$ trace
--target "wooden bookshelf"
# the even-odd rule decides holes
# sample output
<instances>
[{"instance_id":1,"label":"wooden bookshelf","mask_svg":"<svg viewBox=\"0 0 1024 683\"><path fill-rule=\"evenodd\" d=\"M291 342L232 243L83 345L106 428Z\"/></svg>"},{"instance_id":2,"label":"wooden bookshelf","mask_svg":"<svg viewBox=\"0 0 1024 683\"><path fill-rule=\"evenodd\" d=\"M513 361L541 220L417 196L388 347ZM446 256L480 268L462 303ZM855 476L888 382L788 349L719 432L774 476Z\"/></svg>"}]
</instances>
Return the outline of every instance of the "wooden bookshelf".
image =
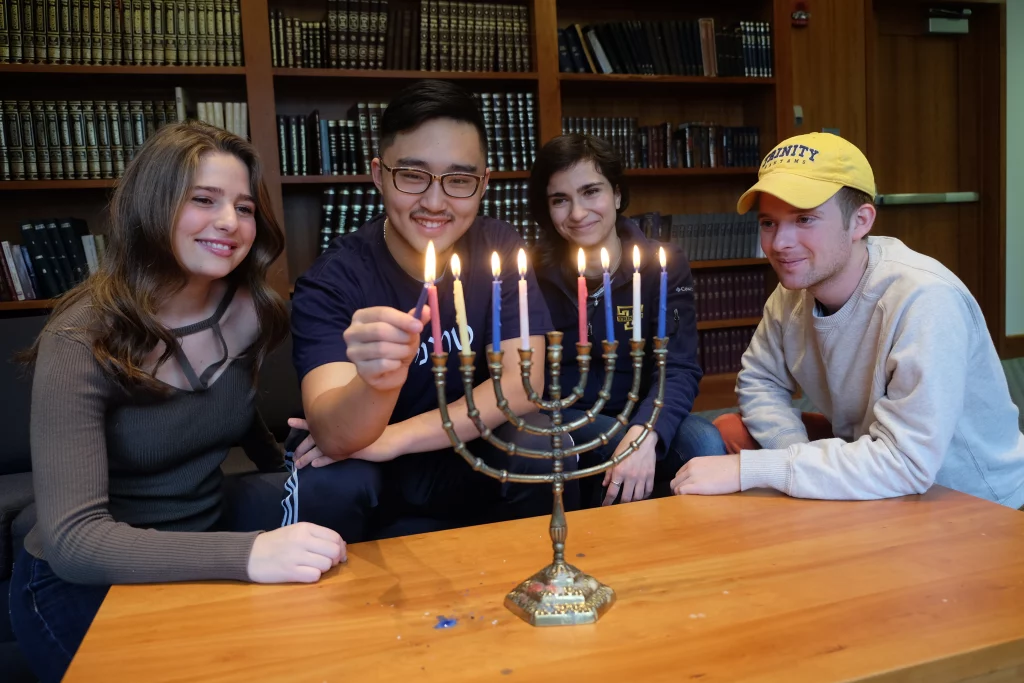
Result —
<instances>
[{"instance_id":1,"label":"wooden bookshelf","mask_svg":"<svg viewBox=\"0 0 1024 683\"><path fill-rule=\"evenodd\" d=\"M73 180L31 180L9 181L0 181L0 191L9 190L65 190L88 189L101 189L115 187L117 179L91 179Z\"/></svg>"},{"instance_id":2,"label":"wooden bookshelf","mask_svg":"<svg viewBox=\"0 0 1024 683\"><path fill-rule=\"evenodd\" d=\"M0 302L0 312L9 311L44 310L52 308L56 300L51 299L44 299L42 300L10 301Z\"/></svg>"},{"instance_id":3,"label":"wooden bookshelf","mask_svg":"<svg viewBox=\"0 0 1024 683\"><path fill-rule=\"evenodd\" d=\"M725 176L757 176L758 168L740 167L710 167L708 168L637 168L625 170L625 176L630 177L646 178L661 177L702 177Z\"/></svg>"},{"instance_id":4,"label":"wooden bookshelf","mask_svg":"<svg viewBox=\"0 0 1024 683\"><path fill-rule=\"evenodd\" d=\"M754 317L731 319L707 321L697 321L697 327L698 331L703 330L719 329L726 328L755 326L761 322L761 316Z\"/></svg>"},{"instance_id":5,"label":"wooden bookshelf","mask_svg":"<svg viewBox=\"0 0 1024 683\"><path fill-rule=\"evenodd\" d=\"M85 65L63 64L40 64L24 63L22 64L0 64L0 74L13 73L61 74L84 75L110 75L114 76L137 75L211 76L226 75L244 76L246 72L245 67L158 66L128 65Z\"/></svg>"},{"instance_id":6,"label":"wooden bookshelf","mask_svg":"<svg viewBox=\"0 0 1024 683\"><path fill-rule=\"evenodd\" d=\"M495 82L508 81L536 81L539 75L535 72L516 72L428 71L347 69L313 68L279 68L272 69L272 75L279 78L302 77L366 80L399 80L412 81L428 78L447 80L470 80Z\"/></svg>"},{"instance_id":7,"label":"wooden bookshelf","mask_svg":"<svg viewBox=\"0 0 1024 683\"><path fill-rule=\"evenodd\" d=\"M679 84L709 86L772 86L776 83L774 78L720 77L712 77L665 75L610 74L570 73L558 73L558 80L565 82L577 82L614 84L656 85Z\"/></svg>"}]
</instances>

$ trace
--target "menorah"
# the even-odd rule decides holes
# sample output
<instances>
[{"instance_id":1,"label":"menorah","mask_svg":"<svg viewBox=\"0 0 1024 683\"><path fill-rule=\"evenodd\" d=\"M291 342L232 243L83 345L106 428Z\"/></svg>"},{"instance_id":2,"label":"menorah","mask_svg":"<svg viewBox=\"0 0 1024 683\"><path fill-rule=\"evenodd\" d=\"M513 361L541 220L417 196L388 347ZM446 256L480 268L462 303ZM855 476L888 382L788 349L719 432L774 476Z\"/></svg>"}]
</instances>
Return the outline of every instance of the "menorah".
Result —
<instances>
[{"instance_id":1,"label":"menorah","mask_svg":"<svg viewBox=\"0 0 1024 683\"><path fill-rule=\"evenodd\" d=\"M548 474L521 474L495 469L473 455L457 435L448 413L446 391L447 353L432 353L433 368L443 426L454 448L474 469L503 482L532 483L551 483L553 488L553 508L550 525L554 561L509 591L503 604L511 611L534 626L586 624L596 622L615 602L615 593L612 589L565 561L567 526L562 494L565 482L605 472L632 454L652 430L663 405L668 337L654 337L654 352L658 373L657 393L652 413L638 437L619 454L598 465L569 472L564 471L564 460L607 444L626 425L639 397L645 340L630 340L633 377L626 404L611 429L585 444L564 446L563 438L590 422L602 411L609 397L617 358L617 341L602 341L605 376L597 401L584 415L568 423L562 422L562 411L574 405L584 394L591 362L591 343L577 343L577 360L580 370L579 380L569 396L562 397L560 374L562 358L562 332L547 332L548 399L544 399L531 387L532 349L519 349L522 383L528 398L541 409L550 413L551 427L528 424L511 410L502 390L503 350L487 351L489 370L498 406L508 420L520 431L551 437L550 451L520 447L498 438L482 420L473 400L474 353L463 346L460 368L469 417L485 440L510 455L553 460L552 472Z\"/></svg>"}]
</instances>

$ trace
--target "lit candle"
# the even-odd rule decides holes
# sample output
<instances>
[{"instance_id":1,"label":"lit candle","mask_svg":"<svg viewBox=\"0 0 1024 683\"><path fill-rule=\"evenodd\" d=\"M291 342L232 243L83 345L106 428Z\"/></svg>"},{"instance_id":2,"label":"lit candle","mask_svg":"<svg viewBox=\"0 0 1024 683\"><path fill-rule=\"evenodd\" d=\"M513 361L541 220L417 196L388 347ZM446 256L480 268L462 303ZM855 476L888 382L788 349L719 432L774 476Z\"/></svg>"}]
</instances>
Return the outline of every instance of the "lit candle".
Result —
<instances>
[{"instance_id":1,"label":"lit candle","mask_svg":"<svg viewBox=\"0 0 1024 683\"><path fill-rule=\"evenodd\" d=\"M638 245L634 245L633 254L634 271L632 283L633 287L633 313L632 318L633 332L632 339L638 342L641 338L641 290L640 267L640 253Z\"/></svg>"},{"instance_id":2,"label":"lit candle","mask_svg":"<svg viewBox=\"0 0 1024 683\"><path fill-rule=\"evenodd\" d=\"M458 327L462 353L466 353L470 352L466 310L465 306L463 286L460 277L461 273L460 260L457 254L453 254L451 261L451 266L454 279L453 287L454 289L454 300L456 312L456 320Z\"/></svg>"},{"instance_id":3,"label":"lit candle","mask_svg":"<svg viewBox=\"0 0 1024 683\"><path fill-rule=\"evenodd\" d=\"M525 251L521 248L518 253L518 267L520 278L518 285L521 349L530 349L529 338L529 321L527 279L526 281L527 264Z\"/></svg>"},{"instance_id":4,"label":"lit candle","mask_svg":"<svg viewBox=\"0 0 1024 683\"><path fill-rule=\"evenodd\" d=\"M426 254L425 273L424 277L427 288L429 305L431 309L431 319L434 353L439 354L443 353L440 318L436 286L433 282L436 278L436 261L433 243L429 240Z\"/></svg>"},{"instance_id":5,"label":"lit candle","mask_svg":"<svg viewBox=\"0 0 1024 683\"><path fill-rule=\"evenodd\" d=\"M659 259L662 269L660 279L659 304L658 325L658 338L665 338L666 297L667 299L667 281L666 258L664 247L659 247Z\"/></svg>"},{"instance_id":6,"label":"lit candle","mask_svg":"<svg viewBox=\"0 0 1024 683\"><path fill-rule=\"evenodd\" d=\"M586 310L587 288L584 273L586 264L584 251L581 247L578 252L578 278L577 283L578 315L579 340L582 344L588 341L587 328L587 314Z\"/></svg>"},{"instance_id":7,"label":"lit candle","mask_svg":"<svg viewBox=\"0 0 1024 683\"><path fill-rule=\"evenodd\" d=\"M605 340L610 341L615 340L612 307L610 279L609 271L610 263L610 259L606 248L602 247L600 252L603 271L603 284L605 307L606 329Z\"/></svg>"},{"instance_id":8,"label":"lit candle","mask_svg":"<svg viewBox=\"0 0 1024 683\"><path fill-rule=\"evenodd\" d=\"M500 259L497 252L492 252L491 262L494 279L492 285L492 350L496 351L500 349L501 339L501 302Z\"/></svg>"}]
</instances>

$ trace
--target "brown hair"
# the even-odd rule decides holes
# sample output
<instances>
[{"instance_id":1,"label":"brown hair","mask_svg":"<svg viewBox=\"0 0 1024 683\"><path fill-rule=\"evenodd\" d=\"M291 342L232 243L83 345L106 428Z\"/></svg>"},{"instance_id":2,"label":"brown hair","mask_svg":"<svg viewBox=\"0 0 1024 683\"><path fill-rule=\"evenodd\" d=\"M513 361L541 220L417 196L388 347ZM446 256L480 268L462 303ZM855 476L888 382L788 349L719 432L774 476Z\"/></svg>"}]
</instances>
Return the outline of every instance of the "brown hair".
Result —
<instances>
[{"instance_id":1,"label":"brown hair","mask_svg":"<svg viewBox=\"0 0 1024 683\"><path fill-rule=\"evenodd\" d=\"M246 165L250 178L250 189L255 201L256 236L248 255L225 279L249 289L260 326L259 337L249 350L255 358L254 377L266 355L287 334L288 314L279 296L266 284L267 269L283 251L284 237L272 211L257 152L248 140L199 121L163 125L138 151L115 188L110 205L106 255L98 271L62 297L57 303L46 328L52 330L63 313L80 302L88 300L93 354L103 369L121 385L160 390L164 387L142 368L143 358L162 341L166 347L157 365L171 358L177 343L170 331L155 318L161 303L184 287L187 279L172 249L173 229L193 189L194 178L203 156L213 153L231 154ZM22 358L33 363L38 353L38 339Z\"/></svg>"},{"instance_id":2,"label":"brown hair","mask_svg":"<svg viewBox=\"0 0 1024 683\"><path fill-rule=\"evenodd\" d=\"M874 197L862 191L844 185L835 195L841 214L844 230L849 229L850 220L859 208L865 204L869 204L874 205Z\"/></svg>"},{"instance_id":3,"label":"brown hair","mask_svg":"<svg viewBox=\"0 0 1024 683\"><path fill-rule=\"evenodd\" d=\"M547 193L548 185L553 174L572 168L582 161L590 161L609 182L613 190L619 191L621 201L616 215L622 215L629 205L629 190L624 178L622 159L610 143L596 136L580 134L568 134L553 138L538 153L531 172L528 188L528 199L531 216L541 228L538 253L541 265L566 267L569 243L557 233L551 219Z\"/></svg>"}]
</instances>

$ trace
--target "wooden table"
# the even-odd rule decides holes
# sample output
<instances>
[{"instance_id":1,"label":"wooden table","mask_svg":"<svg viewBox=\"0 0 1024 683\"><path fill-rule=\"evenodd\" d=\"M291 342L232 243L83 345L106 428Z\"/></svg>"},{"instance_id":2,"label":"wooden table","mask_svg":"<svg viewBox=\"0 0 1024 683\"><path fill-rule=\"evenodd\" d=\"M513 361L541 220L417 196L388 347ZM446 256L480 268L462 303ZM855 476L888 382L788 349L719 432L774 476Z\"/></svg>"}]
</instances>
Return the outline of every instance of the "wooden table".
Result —
<instances>
[{"instance_id":1,"label":"wooden table","mask_svg":"<svg viewBox=\"0 0 1024 683\"><path fill-rule=\"evenodd\" d=\"M116 587L110 592L69 671L66 681L442 681L517 680L576 681L919 681L1024 681L1024 514L938 487L923 496L872 502L801 501L769 493L662 499L569 514L568 559L617 590L617 602L596 626L534 628L517 619L501 605L506 591L550 561L547 520L542 518L352 545L348 562L314 585L256 586L220 582ZM459 619L452 629L435 629L438 615Z\"/></svg>"}]
</instances>

